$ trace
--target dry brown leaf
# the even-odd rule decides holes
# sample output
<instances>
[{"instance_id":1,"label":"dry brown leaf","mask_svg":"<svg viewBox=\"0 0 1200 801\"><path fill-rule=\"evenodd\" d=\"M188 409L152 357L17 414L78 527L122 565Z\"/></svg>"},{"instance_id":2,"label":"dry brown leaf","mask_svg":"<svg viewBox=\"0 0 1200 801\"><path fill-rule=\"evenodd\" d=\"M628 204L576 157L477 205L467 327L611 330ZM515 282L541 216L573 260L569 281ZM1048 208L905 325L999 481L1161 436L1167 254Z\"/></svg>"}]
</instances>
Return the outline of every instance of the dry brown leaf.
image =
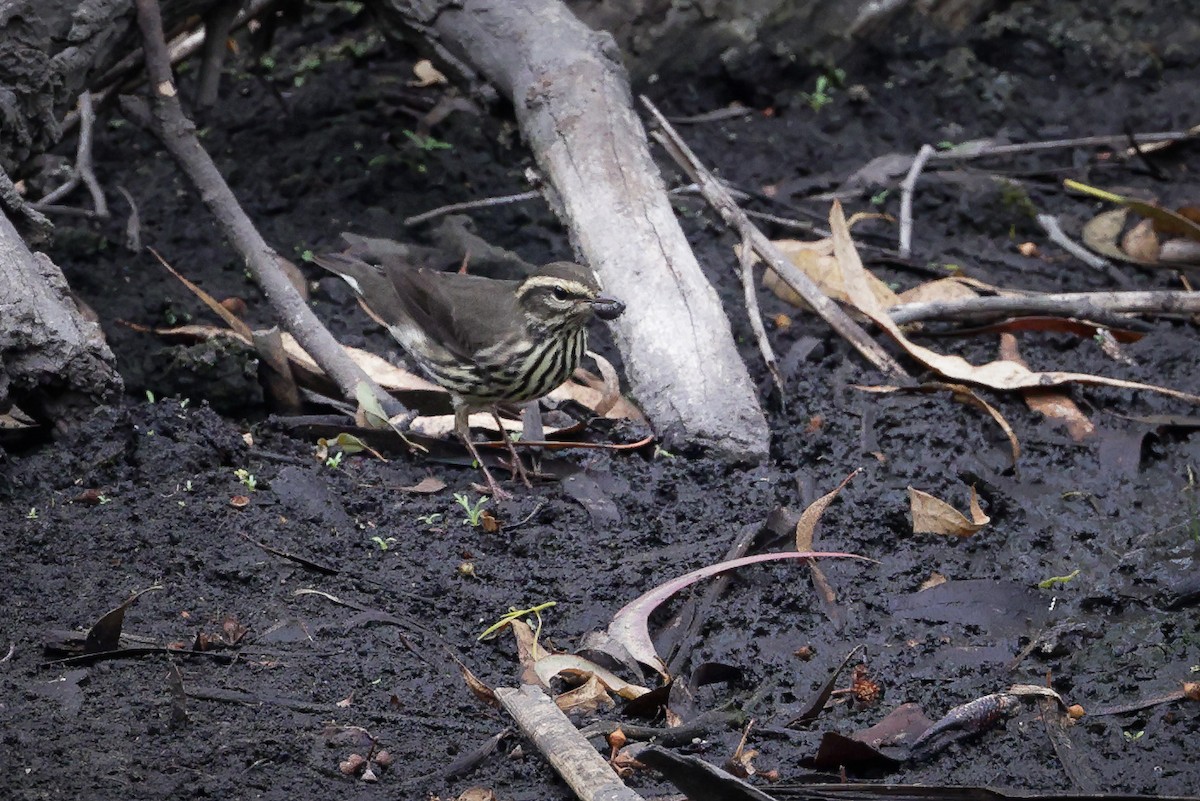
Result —
<instances>
[{"instance_id":1,"label":"dry brown leaf","mask_svg":"<svg viewBox=\"0 0 1200 801\"><path fill-rule=\"evenodd\" d=\"M970 536L982 529L991 519L980 508L974 487L971 488L970 506L971 518L969 519L949 504L930 494L908 486L913 533L926 533L964 537Z\"/></svg>"},{"instance_id":2,"label":"dry brown leaf","mask_svg":"<svg viewBox=\"0 0 1200 801\"><path fill-rule=\"evenodd\" d=\"M595 676L591 676L585 683L568 692L561 694L554 698L555 703L563 712L568 713L592 714L603 709L609 709L615 706L615 703L602 684Z\"/></svg>"},{"instance_id":3,"label":"dry brown leaf","mask_svg":"<svg viewBox=\"0 0 1200 801\"><path fill-rule=\"evenodd\" d=\"M1200 404L1200 396L1160 386L1082 373L1064 372L1035 372L1008 360L1000 360L977 366L958 356L941 354L911 342L878 304L869 290L866 273L849 233L840 202L834 201L830 217L836 255L844 275L844 283L854 305L891 336L911 356L926 367L949 379L1006 390L1046 387L1074 383L1146 390Z\"/></svg>"},{"instance_id":4,"label":"dry brown leaf","mask_svg":"<svg viewBox=\"0 0 1200 801\"><path fill-rule=\"evenodd\" d=\"M798 268L816 284L824 294L835 300L848 302L837 260L833 256L833 243L829 238L812 242L793 240L777 240L772 243ZM764 272L762 283L782 300L798 307L807 308L807 303L783 281L781 277L768 267ZM867 283L881 305L887 307L899 303L897 296L883 281L868 273Z\"/></svg>"},{"instance_id":5,"label":"dry brown leaf","mask_svg":"<svg viewBox=\"0 0 1200 801\"><path fill-rule=\"evenodd\" d=\"M1192 220L1185 214L1160 206L1156 203L1129 196L1125 196L1113 193L1070 179L1065 179L1063 183L1066 188L1084 193L1108 202L1117 203L1154 222L1156 231L1185 237L1200 241L1200 224Z\"/></svg>"},{"instance_id":6,"label":"dry brown leaf","mask_svg":"<svg viewBox=\"0 0 1200 801\"><path fill-rule=\"evenodd\" d=\"M547 655L546 651L538 644L532 628L521 619L513 619L508 624L516 641L518 661L521 666L521 683L526 684L531 684L544 687L548 689L547 685L541 684L535 668L536 662Z\"/></svg>"},{"instance_id":7,"label":"dry brown leaf","mask_svg":"<svg viewBox=\"0 0 1200 801\"><path fill-rule=\"evenodd\" d=\"M847 484L861 472L863 468L857 468L844 479L835 489L819 498L812 503L805 509L795 527L797 551L813 551L813 541L815 529L823 513Z\"/></svg>"},{"instance_id":8,"label":"dry brown leaf","mask_svg":"<svg viewBox=\"0 0 1200 801\"><path fill-rule=\"evenodd\" d=\"M457 797L456 801L498 801L498 797L494 791L490 788L479 786L466 789Z\"/></svg>"},{"instance_id":9,"label":"dry brown leaf","mask_svg":"<svg viewBox=\"0 0 1200 801\"><path fill-rule=\"evenodd\" d=\"M559 675L567 675L575 677L593 677L600 681L606 689L613 692L626 699L636 698L649 692L649 688L627 682L605 668L581 656L570 654L552 654L541 657L535 664L534 668L539 678L544 685L548 686L551 680Z\"/></svg>"},{"instance_id":10,"label":"dry brown leaf","mask_svg":"<svg viewBox=\"0 0 1200 801\"><path fill-rule=\"evenodd\" d=\"M447 486L445 481L434 476L427 476L414 485L398 488L400 491L415 494L432 494L440 491Z\"/></svg>"},{"instance_id":11,"label":"dry brown leaf","mask_svg":"<svg viewBox=\"0 0 1200 801\"><path fill-rule=\"evenodd\" d=\"M1120 261L1129 261L1133 260L1121 248L1118 243L1128 216L1128 208L1118 208L1100 213L1084 224L1081 233L1081 240L1089 248L1100 255Z\"/></svg>"},{"instance_id":12,"label":"dry brown leaf","mask_svg":"<svg viewBox=\"0 0 1200 801\"><path fill-rule=\"evenodd\" d=\"M918 591L923 591L946 583L947 579L944 575L935 571L919 586Z\"/></svg>"},{"instance_id":13,"label":"dry brown leaf","mask_svg":"<svg viewBox=\"0 0 1200 801\"><path fill-rule=\"evenodd\" d=\"M910 303L942 301L974 298L979 296L978 292L966 283L956 278L948 277L923 283L902 292L898 297L898 302L904 304Z\"/></svg>"},{"instance_id":14,"label":"dry brown leaf","mask_svg":"<svg viewBox=\"0 0 1200 801\"><path fill-rule=\"evenodd\" d=\"M1055 389L1024 389L1022 393L1027 406L1032 410L1039 413L1053 421L1064 424L1073 440L1077 442L1081 441L1094 433L1095 428L1091 421L1065 392ZM1000 338L1000 356L1004 358L1025 365L1019 354L1016 337L1009 333L1001 333Z\"/></svg>"},{"instance_id":15,"label":"dry brown leaf","mask_svg":"<svg viewBox=\"0 0 1200 801\"><path fill-rule=\"evenodd\" d=\"M413 66L413 73L416 79L408 82L409 86L420 88L436 85L447 84L448 81L444 74L435 68L430 60L423 59L416 62Z\"/></svg>"},{"instance_id":16,"label":"dry brown leaf","mask_svg":"<svg viewBox=\"0 0 1200 801\"><path fill-rule=\"evenodd\" d=\"M1121 249L1134 260L1144 263L1155 263L1159 262L1160 243L1152 221L1144 219L1123 235L1121 242Z\"/></svg>"}]
</instances>

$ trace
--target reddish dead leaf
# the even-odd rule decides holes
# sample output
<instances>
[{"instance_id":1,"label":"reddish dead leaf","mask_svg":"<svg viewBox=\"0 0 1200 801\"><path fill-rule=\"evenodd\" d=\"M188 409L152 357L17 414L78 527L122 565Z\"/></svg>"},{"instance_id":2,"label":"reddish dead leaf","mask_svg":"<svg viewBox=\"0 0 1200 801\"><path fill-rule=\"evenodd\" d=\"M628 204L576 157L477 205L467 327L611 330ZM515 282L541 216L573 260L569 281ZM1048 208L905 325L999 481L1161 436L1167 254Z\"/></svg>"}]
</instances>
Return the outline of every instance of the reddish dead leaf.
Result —
<instances>
[{"instance_id":1,"label":"reddish dead leaf","mask_svg":"<svg viewBox=\"0 0 1200 801\"><path fill-rule=\"evenodd\" d=\"M1056 389L1024 389L1022 394L1028 407L1055 422L1065 425L1073 441L1081 441L1094 434L1095 428L1091 421L1065 393ZM1000 358L1008 359L1024 366L1024 361L1019 355L1016 337L1006 333L1000 335Z\"/></svg>"},{"instance_id":2,"label":"reddish dead leaf","mask_svg":"<svg viewBox=\"0 0 1200 801\"><path fill-rule=\"evenodd\" d=\"M465 683L476 698L486 704L497 709L501 709L502 705L496 697L492 688L482 681L462 662L458 662L459 667Z\"/></svg>"}]
</instances>

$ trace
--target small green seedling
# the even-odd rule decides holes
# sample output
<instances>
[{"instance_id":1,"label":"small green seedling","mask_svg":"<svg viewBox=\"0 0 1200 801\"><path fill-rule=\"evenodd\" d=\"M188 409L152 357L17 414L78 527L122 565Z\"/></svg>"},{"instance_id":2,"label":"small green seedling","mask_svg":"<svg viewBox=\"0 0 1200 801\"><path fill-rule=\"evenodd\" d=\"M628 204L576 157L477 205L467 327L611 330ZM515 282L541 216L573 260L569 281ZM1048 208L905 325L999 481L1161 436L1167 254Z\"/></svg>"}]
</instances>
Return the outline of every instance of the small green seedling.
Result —
<instances>
[{"instance_id":1,"label":"small green seedling","mask_svg":"<svg viewBox=\"0 0 1200 801\"><path fill-rule=\"evenodd\" d=\"M38 520L38 512L36 507L31 507L26 515L26 519L31 520Z\"/></svg>"},{"instance_id":2,"label":"small green seedling","mask_svg":"<svg viewBox=\"0 0 1200 801\"><path fill-rule=\"evenodd\" d=\"M656 444L654 452L653 458L657 459L661 458L674 459L675 455L666 449Z\"/></svg>"},{"instance_id":3,"label":"small green seedling","mask_svg":"<svg viewBox=\"0 0 1200 801\"><path fill-rule=\"evenodd\" d=\"M479 527L481 524L482 516L484 511L483 507L490 499L486 496L481 496L476 502L472 503L468 495L461 493L455 493L454 497L459 506L463 508L467 516L462 522L473 527Z\"/></svg>"},{"instance_id":4,"label":"small green seedling","mask_svg":"<svg viewBox=\"0 0 1200 801\"><path fill-rule=\"evenodd\" d=\"M1123 731L1124 738L1129 742L1134 742L1142 738L1145 734L1145 730L1132 731Z\"/></svg>"},{"instance_id":5,"label":"small green seedling","mask_svg":"<svg viewBox=\"0 0 1200 801\"><path fill-rule=\"evenodd\" d=\"M417 518L418 521L427 526L434 526L445 516L441 513L431 513L424 515L419 515Z\"/></svg>"},{"instance_id":6,"label":"small green seedling","mask_svg":"<svg viewBox=\"0 0 1200 801\"><path fill-rule=\"evenodd\" d=\"M233 471L238 480L251 491L255 491L257 487L257 481L255 476L245 469L240 468Z\"/></svg>"},{"instance_id":7,"label":"small green seedling","mask_svg":"<svg viewBox=\"0 0 1200 801\"><path fill-rule=\"evenodd\" d=\"M453 148L453 144L439 140L432 136L422 136L409 130L403 130L402 133L412 142L422 150L426 151L441 150L448 150Z\"/></svg>"},{"instance_id":8,"label":"small green seedling","mask_svg":"<svg viewBox=\"0 0 1200 801\"><path fill-rule=\"evenodd\" d=\"M525 609L518 610L513 607L495 623L478 636L477 641L489 639L516 620L531 614L536 617L535 642L541 630L541 619L540 612L557 605L555 601L550 601Z\"/></svg>"},{"instance_id":9,"label":"small green seedling","mask_svg":"<svg viewBox=\"0 0 1200 801\"><path fill-rule=\"evenodd\" d=\"M378 546L379 550L385 552L389 550L391 546L395 545L399 541L394 537L389 537L385 538L380 536L374 536L370 539Z\"/></svg>"},{"instance_id":10,"label":"small green seedling","mask_svg":"<svg viewBox=\"0 0 1200 801\"><path fill-rule=\"evenodd\" d=\"M337 469L341 464L345 454L345 451L339 451L326 458L325 463L326 466L331 469Z\"/></svg>"},{"instance_id":11,"label":"small green seedling","mask_svg":"<svg viewBox=\"0 0 1200 801\"><path fill-rule=\"evenodd\" d=\"M1043 581L1039 582L1038 587L1041 589L1050 589L1054 587L1064 585L1076 577L1080 574L1080 569L1076 569L1069 574L1064 576L1057 576L1049 578Z\"/></svg>"}]
</instances>

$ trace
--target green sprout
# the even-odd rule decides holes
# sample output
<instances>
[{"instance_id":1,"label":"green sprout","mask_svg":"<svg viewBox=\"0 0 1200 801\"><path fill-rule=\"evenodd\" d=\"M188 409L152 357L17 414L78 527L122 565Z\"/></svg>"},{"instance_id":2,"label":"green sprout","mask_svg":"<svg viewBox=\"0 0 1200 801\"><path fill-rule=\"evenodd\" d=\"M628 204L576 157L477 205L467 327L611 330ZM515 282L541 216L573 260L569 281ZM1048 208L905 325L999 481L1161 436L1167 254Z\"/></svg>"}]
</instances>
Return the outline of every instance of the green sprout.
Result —
<instances>
[{"instance_id":1,"label":"green sprout","mask_svg":"<svg viewBox=\"0 0 1200 801\"><path fill-rule=\"evenodd\" d=\"M326 466L331 469L336 469L340 466L345 455L345 451L339 451L326 458L325 463Z\"/></svg>"},{"instance_id":2,"label":"green sprout","mask_svg":"<svg viewBox=\"0 0 1200 801\"><path fill-rule=\"evenodd\" d=\"M376 544L380 551L386 552L394 545L398 542L397 538L391 537L384 538L380 536L373 536L370 540Z\"/></svg>"},{"instance_id":3,"label":"green sprout","mask_svg":"<svg viewBox=\"0 0 1200 801\"><path fill-rule=\"evenodd\" d=\"M1049 578L1038 583L1039 589L1050 589L1054 587L1064 585L1077 577L1080 573L1080 569L1076 569L1069 574L1064 576L1057 576Z\"/></svg>"},{"instance_id":4,"label":"green sprout","mask_svg":"<svg viewBox=\"0 0 1200 801\"><path fill-rule=\"evenodd\" d=\"M461 493L455 493L454 498L458 505L463 508L467 516L462 522L473 527L479 527L481 524L482 516L484 511L483 507L490 499L486 496L481 496L476 502L472 503L468 495Z\"/></svg>"},{"instance_id":5,"label":"green sprout","mask_svg":"<svg viewBox=\"0 0 1200 801\"><path fill-rule=\"evenodd\" d=\"M26 519L31 520L38 520L38 512L36 507L31 507L26 515Z\"/></svg>"},{"instance_id":6,"label":"green sprout","mask_svg":"<svg viewBox=\"0 0 1200 801\"><path fill-rule=\"evenodd\" d=\"M445 150L453 149L453 144L439 140L432 136L423 136L408 130L403 130L402 133L419 148L424 151Z\"/></svg>"},{"instance_id":7,"label":"green sprout","mask_svg":"<svg viewBox=\"0 0 1200 801\"><path fill-rule=\"evenodd\" d=\"M157 401L155 395L150 389L145 390L145 395L147 399L148 403L153 404Z\"/></svg>"},{"instance_id":8,"label":"green sprout","mask_svg":"<svg viewBox=\"0 0 1200 801\"><path fill-rule=\"evenodd\" d=\"M255 476L246 469L239 468L234 471L234 474L241 483L251 491L255 491L257 487L257 480Z\"/></svg>"},{"instance_id":9,"label":"green sprout","mask_svg":"<svg viewBox=\"0 0 1200 801\"><path fill-rule=\"evenodd\" d=\"M1135 742L1144 736L1146 730L1130 731L1127 730L1122 732L1125 739L1129 742Z\"/></svg>"},{"instance_id":10,"label":"green sprout","mask_svg":"<svg viewBox=\"0 0 1200 801\"><path fill-rule=\"evenodd\" d=\"M541 631L542 623L540 612L556 605L556 601L549 601L526 609L518 610L513 607L495 623L477 637L477 642L492 638L501 630L517 620L530 614L534 615L536 620L535 635L535 643Z\"/></svg>"},{"instance_id":11,"label":"green sprout","mask_svg":"<svg viewBox=\"0 0 1200 801\"><path fill-rule=\"evenodd\" d=\"M811 93L804 93L802 96L814 112L819 112L826 106L833 102L833 91L844 84L846 75L844 70L836 68L829 72L818 76L815 82L814 89Z\"/></svg>"},{"instance_id":12,"label":"green sprout","mask_svg":"<svg viewBox=\"0 0 1200 801\"><path fill-rule=\"evenodd\" d=\"M653 456L654 459L662 458L671 459L675 459L675 454L656 444Z\"/></svg>"},{"instance_id":13,"label":"green sprout","mask_svg":"<svg viewBox=\"0 0 1200 801\"><path fill-rule=\"evenodd\" d=\"M442 513L431 513L424 515L419 515L417 518L418 521L427 526L432 526L437 524L444 516Z\"/></svg>"}]
</instances>

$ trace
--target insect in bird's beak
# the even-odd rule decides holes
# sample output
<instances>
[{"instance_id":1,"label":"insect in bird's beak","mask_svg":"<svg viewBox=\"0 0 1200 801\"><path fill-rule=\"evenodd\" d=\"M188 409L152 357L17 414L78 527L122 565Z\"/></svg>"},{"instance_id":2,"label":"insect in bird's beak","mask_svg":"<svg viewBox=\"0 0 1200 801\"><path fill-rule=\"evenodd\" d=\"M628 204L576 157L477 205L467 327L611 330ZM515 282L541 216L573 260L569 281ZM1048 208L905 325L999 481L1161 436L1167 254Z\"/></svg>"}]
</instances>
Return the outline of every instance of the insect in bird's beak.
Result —
<instances>
[{"instance_id":1,"label":"insect in bird's beak","mask_svg":"<svg viewBox=\"0 0 1200 801\"><path fill-rule=\"evenodd\" d=\"M593 299L591 303L595 315L602 320L611 321L619 317L624 311L626 307L624 303L617 299L601 295Z\"/></svg>"}]
</instances>

